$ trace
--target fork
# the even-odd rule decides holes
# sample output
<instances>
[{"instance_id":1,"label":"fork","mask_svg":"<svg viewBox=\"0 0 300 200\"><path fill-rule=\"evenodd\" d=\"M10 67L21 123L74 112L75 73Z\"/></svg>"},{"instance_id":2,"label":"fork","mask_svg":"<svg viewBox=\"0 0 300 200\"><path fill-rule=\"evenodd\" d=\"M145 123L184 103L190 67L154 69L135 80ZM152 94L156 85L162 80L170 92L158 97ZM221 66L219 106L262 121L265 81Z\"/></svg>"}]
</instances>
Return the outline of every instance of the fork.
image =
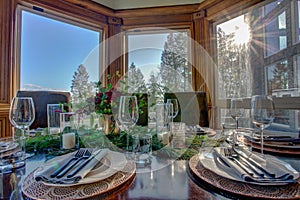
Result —
<instances>
[{"instance_id":1,"label":"fork","mask_svg":"<svg viewBox=\"0 0 300 200\"><path fill-rule=\"evenodd\" d=\"M84 149L79 149L73 157L69 159L66 163L51 174L50 177L53 178L55 177L61 172L70 164L75 160L77 160L81 157L82 157L85 151Z\"/></svg>"},{"instance_id":2,"label":"fork","mask_svg":"<svg viewBox=\"0 0 300 200\"><path fill-rule=\"evenodd\" d=\"M226 148L225 147L224 152L225 157L229 158L231 160L237 165L244 171L248 174L253 177L256 177L254 172L246 166L240 162L237 158L234 158L236 157L232 155L232 151L230 149Z\"/></svg>"},{"instance_id":3,"label":"fork","mask_svg":"<svg viewBox=\"0 0 300 200\"><path fill-rule=\"evenodd\" d=\"M86 159L90 157L91 155L91 150L89 149L85 149L84 152L78 159L65 169L59 173L56 177L59 178L63 177L63 176L75 166L81 161L84 159Z\"/></svg>"}]
</instances>

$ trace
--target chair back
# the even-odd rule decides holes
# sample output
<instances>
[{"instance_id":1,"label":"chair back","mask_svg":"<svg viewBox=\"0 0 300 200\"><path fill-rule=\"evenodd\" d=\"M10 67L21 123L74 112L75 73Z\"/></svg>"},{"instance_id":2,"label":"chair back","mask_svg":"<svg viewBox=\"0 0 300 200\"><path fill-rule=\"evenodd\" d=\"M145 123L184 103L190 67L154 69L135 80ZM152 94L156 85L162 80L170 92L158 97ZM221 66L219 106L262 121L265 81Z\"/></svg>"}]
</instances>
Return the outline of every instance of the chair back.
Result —
<instances>
[{"instance_id":1,"label":"chair back","mask_svg":"<svg viewBox=\"0 0 300 200\"><path fill-rule=\"evenodd\" d=\"M164 100L166 103L167 99L177 99L178 103L179 111L177 116L175 117L174 122L184 122L188 125L196 125L198 124L203 127L209 127L208 107L206 95L206 92L200 92L196 91L198 92L185 92L165 93L164 96Z\"/></svg>"},{"instance_id":2,"label":"chair back","mask_svg":"<svg viewBox=\"0 0 300 200\"><path fill-rule=\"evenodd\" d=\"M43 128L48 127L47 116L47 104L51 104L68 103L70 102L70 93L68 92L54 91L18 91L16 96L19 97L32 97L33 101L34 101L35 111L35 119L31 126L30 125L30 129Z\"/></svg>"}]
</instances>

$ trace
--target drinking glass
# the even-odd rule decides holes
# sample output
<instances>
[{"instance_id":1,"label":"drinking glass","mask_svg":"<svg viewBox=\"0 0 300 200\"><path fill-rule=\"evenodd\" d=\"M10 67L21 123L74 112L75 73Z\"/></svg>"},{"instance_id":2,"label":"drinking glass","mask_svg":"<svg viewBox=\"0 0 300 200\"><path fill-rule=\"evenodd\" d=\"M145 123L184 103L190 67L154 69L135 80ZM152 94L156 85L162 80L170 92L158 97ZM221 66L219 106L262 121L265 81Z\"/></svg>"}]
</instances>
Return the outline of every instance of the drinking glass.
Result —
<instances>
[{"instance_id":1,"label":"drinking glass","mask_svg":"<svg viewBox=\"0 0 300 200\"><path fill-rule=\"evenodd\" d=\"M233 131L233 145L234 147L237 143L237 139L238 123L238 119L243 116L244 112L244 103L242 98L232 98L231 100L230 107L230 111L231 117L235 120L236 124L236 129L237 130Z\"/></svg>"},{"instance_id":2,"label":"drinking glass","mask_svg":"<svg viewBox=\"0 0 300 200\"><path fill-rule=\"evenodd\" d=\"M9 117L10 121L15 128L20 129L21 129L22 133L21 137L24 137L25 135L25 131L33 122L35 118L35 110L33 100L31 97L14 97L11 103Z\"/></svg>"},{"instance_id":3,"label":"drinking glass","mask_svg":"<svg viewBox=\"0 0 300 200\"><path fill-rule=\"evenodd\" d=\"M123 129L127 131L127 142L126 146L128 152L129 150L129 139L130 129L137 123L139 115L138 110L137 100L136 96L121 96L120 101L118 115L118 121Z\"/></svg>"},{"instance_id":4,"label":"drinking glass","mask_svg":"<svg viewBox=\"0 0 300 200\"><path fill-rule=\"evenodd\" d=\"M172 113L169 113L172 115L170 116L173 120L178 114L178 110L179 112L178 107L178 103L177 99L167 99L167 103L170 104L172 104L173 108Z\"/></svg>"},{"instance_id":5,"label":"drinking glass","mask_svg":"<svg viewBox=\"0 0 300 200\"><path fill-rule=\"evenodd\" d=\"M263 137L264 129L269 126L273 122L275 115L275 108L273 100L271 96L263 95L256 95L251 97L251 117L252 123L256 126L260 128L260 135L261 149L261 153L262 157L264 157L263 150Z\"/></svg>"}]
</instances>

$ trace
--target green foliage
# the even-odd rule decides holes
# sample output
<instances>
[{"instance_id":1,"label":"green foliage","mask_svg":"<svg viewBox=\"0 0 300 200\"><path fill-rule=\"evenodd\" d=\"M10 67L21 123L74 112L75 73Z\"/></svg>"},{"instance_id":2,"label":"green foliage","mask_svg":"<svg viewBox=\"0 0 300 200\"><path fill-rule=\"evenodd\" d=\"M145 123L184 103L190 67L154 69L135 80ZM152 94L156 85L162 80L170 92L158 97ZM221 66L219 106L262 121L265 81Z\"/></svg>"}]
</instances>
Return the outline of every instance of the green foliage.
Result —
<instances>
[{"instance_id":1,"label":"green foliage","mask_svg":"<svg viewBox=\"0 0 300 200\"><path fill-rule=\"evenodd\" d=\"M143 134L147 133L152 135L152 150L153 154L162 158L166 158L182 160L187 160L198 153L200 148L203 141L212 140L206 136L190 136L186 137L186 148L173 148L169 145L163 145L156 135L154 130L149 131L147 127L136 126L131 134ZM97 147L108 148L112 150L118 151L121 149L125 150L127 142L127 132L121 130L118 134L112 133L105 135L100 131L94 129L87 133L79 133L79 148L93 148ZM69 151L60 151L60 140L59 135L50 135L39 133L37 133L35 137L28 137L26 143L26 152L45 153L48 155L59 155L71 152ZM219 146L222 140L214 140L214 146ZM131 144L133 140L129 139L129 144Z\"/></svg>"}]
</instances>

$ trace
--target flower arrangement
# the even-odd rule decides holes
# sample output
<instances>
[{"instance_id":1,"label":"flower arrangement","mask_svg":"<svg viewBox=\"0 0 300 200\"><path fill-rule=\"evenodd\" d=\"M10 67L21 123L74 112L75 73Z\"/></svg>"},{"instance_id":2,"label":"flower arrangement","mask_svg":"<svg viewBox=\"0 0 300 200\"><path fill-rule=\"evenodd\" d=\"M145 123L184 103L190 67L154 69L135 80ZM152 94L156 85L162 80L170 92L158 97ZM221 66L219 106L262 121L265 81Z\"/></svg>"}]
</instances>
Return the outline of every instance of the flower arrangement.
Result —
<instances>
[{"instance_id":1,"label":"flower arrangement","mask_svg":"<svg viewBox=\"0 0 300 200\"><path fill-rule=\"evenodd\" d=\"M108 79L108 83L106 87L104 87L103 88L101 80L96 83L96 87L95 106L95 112L98 114L112 114L116 111L113 109L116 109L118 104L118 102L117 98L121 96L120 92L119 92L115 89L110 81L111 80L111 76L109 74L107 78ZM115 74L118 75L118 74L119 73Z\"/></svg>"}]
</instances>

